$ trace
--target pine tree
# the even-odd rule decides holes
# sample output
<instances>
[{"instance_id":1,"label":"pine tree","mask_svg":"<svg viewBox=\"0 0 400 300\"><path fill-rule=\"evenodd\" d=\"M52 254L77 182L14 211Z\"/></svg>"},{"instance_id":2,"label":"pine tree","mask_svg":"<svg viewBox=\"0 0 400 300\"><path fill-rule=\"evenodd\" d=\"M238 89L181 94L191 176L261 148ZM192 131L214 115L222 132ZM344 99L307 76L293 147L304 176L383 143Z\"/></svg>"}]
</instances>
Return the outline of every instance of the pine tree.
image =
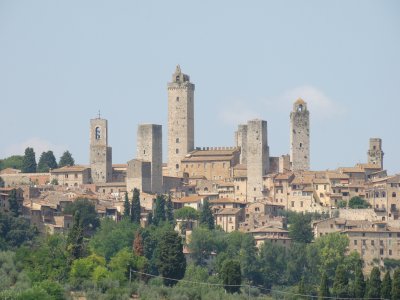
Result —
<instances>
[{"instance_id":1,"label":"pine tree","mask_svg":"<svg viewBox=\"0 0 400 300\"><path fill-rule=\"evenodd\" d=\"M392 290L391 292L392 296L392 300L396 300L400 299L400 268L397 268L394 272L393 276L392 285Z\"/></svg>"},{"instance_id":2,"label":"pine tree","mask_svg":"<svg viewBox=\"0 0 400 300\"><path fill-rule=\"evenodd\" d=\"M171 224L174 224L174 215L173 204L171 199L171 195L169 195L168 198L166 205L166 217L167 221Z\"/></svg>"},{"instance_id":3,"label":"pine tree","mask_svg":"<svg viewBox=\"0 0 400 300\"><path fill-rule=\"evenodd\" d=\"M143 256L144 254L143 241L142 236L138 230L135 234L134 242L133 243L133 247L135 255L139 256Z\"/></svg>"},{"instance_id":4,"label":"pine tree","mask_svg":"<svg viewBox=\"0 0 400 300\"><path fill-rule=\"evenodd\" d=\"M25 149L25 154L23 159L22 172L25 173L35 173L36 171L37 166L34 149L29 147Z\"/></svg>"},{"instance_id":5,"label":"pine tree","mask_svg":"<svg viewBox=\"0 0 400 300\"><path fill-rule=\"evenodd\" d=\"M84 247L83 240L84 242L83 230L81 222L80 213L79 211L76 211L74 215L73 226L69 232L68 234L67 241L67 251L70 255L70 259L72 260L77 259L83 257L84 253Z\"/></svg>"},{"instance_id":6,"label":"pine tree","mask_svg":"<svg viewBox=\"0 0 400 300\"><path fill-rule=\"evenodd\" d=\"M151 212L149 212L147 218L147 223L149 226L153 224L153 213Z\"/></svg>"},{"instance_id":7,"label":"pine tree","mask_svg":"<svg viewBox=\"0 0 400 300\"><path fill-rule=\"evenodd\" d=\"M0 188L3 188L5 184L3 179L0 177Z\"/></svg>"},{"instance_id":8,"label":"pine tree","mask_svg":"<svg viewBox=\"0 0 400 300\"><path fill-rule=\"evenodd\" d=\"M333 293L336 297L340 298L344 298L349 297L348 284L348 275L346 270L344 266L343 265L339 265L336 269L334 281L333 286Z\"/></svg>"},{"instance_id":9,"label":"pine tree","mask_svg":"<svg viewBox=\"0 0 400 300\"><path fill-rule=\"evenodd\" d=\"M363 273L362 274L362 270L360 266L357 266L355 270L354 289L354 296L357 298L364 298L366 285Z\"/></svg>"},{"instance_id":10,"label":"pine tree","mask_svg":"<svg viewBox=\"0 0 400 300\"><path fill-rule=\"evenodd\" d=\"M241 270L239 261L235 260L227 259L223 262L221 269L220 275L222 279L224 285L224 289L229 293L233 293L237 292L238 293L240 292L241 278Z\"/></svg>"},{"instance_id":11,"label":"pine tree","mask_svg":"<svg viewBox=\"0 0 400 300\"><path fill-rule=\"evenodd\" d=\"M318 296L319 294L319 299L323 299L326 297L330 297L330 295L328 283L328 278L326 274L327 273L323 273L321 279L320 285L319 287L319 291Z\"/></svg>"},{"instance_id":12,"label":"pine tree","mask_svg":"<svg viewBox=\"0 0 400 300\"><path fill-rule=\"evenodd\" d=\"M131 220L133 223L140 224L141 214L140 197L140 193L138 189L136 187L133 191L133 195L131 207Z\"/></svg>"},{"instance_id":13,"label":"pine tree","mask_svg":"<svg viewBox=\"0 0 400 300\"><path fill-rule=\"evenodd\" d=\"M73 158L70 152L66 150L60 158L59 162L58 167L61 167L59 168L66 166L73 166L75 163Z\"/></svg>"},{"instance_id":14,"label":"pine tree","mask_svg":"<svg viewBox=\"0 0 400 300\"><path fill-rule=\"evenodd\" d=\"M389 270L387 271L382 282L381 289L381 298L386 299L391 299L392 293L392 281Z\"/></svg>"},{"instance_id":15,"label":"pine tree","mask_svg":"<svg viewBox=\"0 0 400 300\"><path fill-rule=\"evenodd\" d=\"M9 209L13 216L18 217L20 213L20 206L17 199L17 194L16 189L12 189L9 195Z\"/></svg>"},{"instance_id":16,"label":"pine tree","mask_svg":"<svg viewBox=\"0 0 400 300\"><path fill-rule=\"evenodd\" d=\"M205 200L200 215L200 225L206 226L209 230L213 230L215 228L214 217L212 213L211 208L208 201L209 200Z\"/></svg>"},{"instance_id":17,"label":"pine tree","mask_svg":"<svg viewBox=\"0 0 400 300\"><path fill-rule=\"evenodd\" d=\"M157 226L159 225L166 220L165 211L165 199L163 195L158 195L157 194L155 211L153 219L153 224Z\"/></svg>"},{"instance_id":18,"label":"pine tree","mask_svg":"<svg viewBox=\"0 0 400 300\"><path fill-rule=\"evenodd\" d=\"M38 172L49 172L50 169L54 169L57 168L57 163L54 155L52 151L46 151L48 152L43 152L40 157L37 169Z\"/></svg>"},{"instance_id":19,"label":"pine tree","mask_svg":"<svg viewBox=\"0 0 400 300\"><path fill-rule=\"evenodd\" d=\"M381 285L380 272L378 267L374 267L371 272L367 287L367 292L366 297L369 298L377 298L379 299L381 295Z\"/></svg>"},{"instance_id":20,"label":"pine tree","mask_svg":"<svg viewBox=\"0 0 400 300\"><path fill-rule=\"evenodd\" d=\"M183 278L185 273L186 265L186 261L185 257L183 253L183 249L182 240L178 233L173 230L168 230L163 233L159 242L158 251L157 266L160 273L163 277L175 279L179 280ZM176 280L163 279L165 285L170 286L174 285L178 282Z\"/></svg>"},{"instance_id":21,"label":"pine tree","mask_svg":"<svg viewBox=\"0 0 400 300\"><path fill-rule=\"evenodd\" d=\"M130 214L131 206L130 208L130 203L128 198L128 194L126 191L125 195L124 206L124 210L123 215L125 218L129 218Z\"/></svg>"}]
</instances>

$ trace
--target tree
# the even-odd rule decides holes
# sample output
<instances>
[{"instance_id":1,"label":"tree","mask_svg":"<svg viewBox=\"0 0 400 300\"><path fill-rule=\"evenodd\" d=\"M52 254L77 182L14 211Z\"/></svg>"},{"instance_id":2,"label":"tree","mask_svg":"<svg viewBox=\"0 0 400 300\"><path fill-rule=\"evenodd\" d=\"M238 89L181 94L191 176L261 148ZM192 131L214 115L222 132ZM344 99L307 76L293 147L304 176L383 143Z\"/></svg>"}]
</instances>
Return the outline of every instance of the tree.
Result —
<instances>
[{"instance_id":1,"label":"tree","mask_svg":"<svg viewBox=\"0 0 400 300\"><path fill-rule=\"evenodd\" d=\"M305 243L309 243L311 242L313 238L313 234L311 226L311 217L307 214L300 213L296 214L293 214L291 217L289 229L289 237L293 239L293 241L298 242Z\"/></svg>"},{"instance_id":2,"label":"tree","mask_svg":"<svg viewBox=\"0 0 400 300\"><path fill-rule=\"evenodd\" d=\"M354 296L357 298L364 298L365 293L365 289L366 285L364 277L362 270L360 266L357 266L355 270L354 289Z\"/></svg>"},{"instance_id":3,"label":"tree","mask_svg":"<svg viewBox=\"0 0 400 300\"><path fill-rule=\"evenodd\" d=\"M171 195L168 195L168 199L166 203L166 219L169 223L173 225L174 223L174 213L173 204L171 199Z\"/></svg>"},{"instance_id":4,"label":"tree","mask_svg":"<svg viewBox=\"0 0 400 300\"><path fill-rule=\"evenodd\" d=\"M229 293L233 293L237 292L238 293L240 292L241 278L241 270L239 261L236 260L226 259L223 263L221 271L221 277L224 285L224 289Z\"/></svg>"},{"instance_id":5,"label":"tree","mask_svg":"<svg viewBox=\"0 0 400 300\"><path fill-rule=\"evenodd\" d=\"M359 209L368 208L369 206L368 202L365 200L357 196L354 196L356 197L352 197L349 201L349 205L348 203L349 208L355 209Z\"/></svg>"},{"instance_id":6,"label":"tree","mask_svg":"<svg viewBox=\"0 0 400 300\"><path fill-rule=\"evenodd\" d=\"M152 225L153 223L153 213L151 212L149 212L147 217L147 221L148 225Z\"/></svg>"},{"instance_id":7,"label":"tree","mask_svg":"<svg viewBox=\"0 0 400 300\"><path fill-rule=\"evenodd\" d=\"M36 171L37 166L34 149L29 147L25 149L25 154L23 159L22 168L22 172L25 173L35 173Z\"/></svg>"},{"instance_id":8,"label":"tree","mask_svg":"<svg viewBox=\"0 0 400 300\"><path fill-rule=\"evenodd\" d=\"M48 150L50 151L44 152L43 151L40 157L39 162L37 167L37 171L40 172L49 172L50 169L54 169L57 168L57 163L54 155L52 151Z\"/></svg>"},{"instance_id":9,"label":"tree","mask_svg":"<svg viewBox=\"0 0 400 300\"><path fill-rule=\"evenodd\" d=\"M16 189L12 189L9 195L9 209L12 215L16 217L18 217L20 213L20 205L19 202L18 204L17 193Z\"/></svg>"},{"instance_id":10,"label":"tree","mask_svg":"<svg viewBox=\"0 0 400 300\"><path fill-rule=\"evenodd\" d=\"M336 270L335 277L333 285L333 293L336 297L341 298L345 298L349 297L348 283L349 283L347 270L346 270L344 265L339 265Z\"/></svg>"},{"instance_id":11,"label":"tree","mask_svg":"<svg viewBox=\"0 0 400 300\"><path fill-rule=\"evenodd\" d=\"M104 258L95 254L93 254L87 257L74 260L71 267L70 275L70 279L72 283L76 286L78 286L84 282L85 280L89 280L93 277L93 273L97 266L105 266L106 263Z\"/></svg>"},{"instance_id":12,"label":"tree","mask_svg":"<svg viewBox=\"0 0 400 300\"><path fill-rule=\"evenodd\" d=\"M159 225L166 220L165 215L165 199L163 195L158 195L157 194L155 211L153 219L153 224L157 226L158 225Z\"/></svg>"},{"instance_id":13,"label":"tree","mask_svg":"<svg viewBox=\"0 0 400 300\"><path fill-rule=\"evenodd\" d=\"M328 278L326 274L327 273L323 273L321 277L321 279L319 287L318 294L319 298L318 299L322 300L326 298L324 297L330 297L329 287L328 282Z\"/></svg>"},{"instance_id":14,"label":"tree","mask_svg":"<svg viewBox=\"0 0 400 300\"><path fill-rule=\"evenodd\" d=\"M66 166L72 166L76 163L75 162L70 152L66 150L60 158L58 165L59 168Z\"/></svg>"},{"instance_id":15,"label":"tree","mask_svg":"<svg viewBox=\"0 0 400 300\"><path fill-rule=\"evenodd\" d=\"M386 299L391 299L392 293L392 280L390 275L390 271L387 271L382 282L381 289L381 298Z\"/></svg>"},{"instance_id":16,"label":"tree","mask_svg":"<svg viewBox=\"0 0 400 300\"><path fill-rule=\"evenodd\" d=\"M96 229L100 225L100 221L94 205L92 202L85 198L79 198L72 203L67 204L64 210L64 214L75 215L76 211L80 212L79 216L81 225L83 229L86 234L90 233Z\"/></svg>"},{"instance_id":17,"label":"tree","mask_svg":"<svg viewBox=\"0 0 400 300\"><path fill-rule=\"evenodd\" d=\"M128 194L126 191L125 195L124 206L124 210L123 215L125 218L129 218L130 214L131 207L130 207L131 205L128 198Z\"/></svg>"},{"instance_id":18,"label":"tree","mask_svg":"<svg viewBox=\"0 0 400 300\"><path fill-rule=\"evenodd\" d=\"M198 219L198 211L191 207L186 206L181 208L174 211L174 216L177 221L179 220L178 224L178 226L180 222L180 230L183 235L185 233L189 223L194 221Z\"/></svg>"},{"instance_id":19,"label":"tree","mask_svg":"<svg viewBox=\"0 0 400 300\"><path fill-rule=\"evenodd\" d=\"M6 158L2 160L0 160L0 170L8 168L10 168L22 170L24 157L23 155L13 155L11 156Z\"/></svg>"},{"instance_id":20,"label":"tree","mask_svg":"<svg viewBox=\"0 0 400 300\"><path fill-rule=\"evenodd\" d=\"M0 188L3 188L5 184L3 179L2 178L1 176L0 179Z\"/></svg>"},{"instance_id":21,"label":"tree","mask_svg":"<svg viewBox=\"0 0 400 300\"><path fill-rule=\"evenodd\" d=\"M135 238L133 244L133 248L135 255L139 256L143 256L144 254L143 244L143 240L139 230L137 232L136 230Z\"/></svg>"},{"instance_id":22,"label":"tree","mask_svg":"<svg viewBox=\"0 0 400 300\"><path fill-rule=\"evenodd\" d=\"M283 284L284 276L284 272L281 270L285 270L286 264L286 255L285 248L282 246L274 244L270 242L266 242L261 246L259 256L257 262L259 266L259 271L262 277L263 284L266 288L270 289L274 284Z\"/></svg>"},{"instance_id":23,"label":"tree","mask_svg":"<svg viewBox=\"0 0 400 300\"><path fill-rule=\"evenodd\" d=\"M131 221L136 224L140 224L141 214L140 197L140 193L138 189L134 187L133 194L131 210Z\"/></svg>"},{"instance_id":24,"label":"tree","mask_svg":"<svg viewBox=\"0 0 400 300\"><path fill-rule=\"evenodd\" d=\"M367 291L366 298L377 298L379 299L381 295L381 286L380 271L378 267L374 267L371 271L367 286Z\"/></svg>"},{"instance_id":25,"label":"tree","mask_svg":"<svg viewBox=\"0 0 400 300\"><path fill-rule=\"evenodd\" d=\"M66 249L69 254L71 259L74 260L83 257L84 251L84 241L83 230L81 222L80 211L76 211L74 215L73 226L71 230L69 231L67 241L67 245Z\"/></svg>"},{"instance_id":26,"label":"tree","mask_svg":"<svg viewBox=\"0 0 400 300\"><path fill-rule=\"evenodd\" d=\"M392 299L395 300L400 299L400 268L399 268L394 271L392 283L392 289L391 293L392 295Z\"/></svg>"},{"instance_id":27,"label":"tree","mask_svg":"<svg viewBox=\"0 0 400 300\"><path fill-rule=\"evenodd\" d=\"M205 200L203 206L203 207L200 213L200 217L199 222L200 220L200 225L206 226L209 230L213 230L215 228L214 217L212 213L210 205L208 200Z\"/></svg>"},{"instance_id":28,"label":"tree","mask_svg":"<svg viewBox=\"0 0 400 300\"><path fill-rule=\"evenodd\" d=\"M175 279L179 280L183 278L185 273L186 265L186 261L185 257L183 253L183 248L182 241L178 233L173 230L168 230L163 233L159 242L158 251L157 267L160 273L164 278L163 280L165 285L170 286L176 285L177 281L168 279L167 278Z\"/></svg>"}]
</instances>

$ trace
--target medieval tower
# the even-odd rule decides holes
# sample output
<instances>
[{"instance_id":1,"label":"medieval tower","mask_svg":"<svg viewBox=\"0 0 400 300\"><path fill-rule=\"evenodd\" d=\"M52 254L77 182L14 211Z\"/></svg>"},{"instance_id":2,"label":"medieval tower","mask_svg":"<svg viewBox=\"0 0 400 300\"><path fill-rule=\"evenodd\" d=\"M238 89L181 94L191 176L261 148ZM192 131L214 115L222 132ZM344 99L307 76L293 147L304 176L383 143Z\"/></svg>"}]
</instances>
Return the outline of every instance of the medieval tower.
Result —
<instances>
[{"instance_id":1,"label":"medieval tower","mask_svg":"<svg viewBox=\"0 0 400 300\"><path fill-rule=\"evenodd\" d=\"M194 149L194 95L195 85L191 83L188 75L182 73L179 65L178 65L172 77L172 81L168 85L168 171L169 175L174 177L181 176L180 167L181 161L185 156L188 153Z\"/></svg>"},{"instance_id":2,"label":"medieval tower","mask_svg":"<svg viewBox=\"0 0 400 300\"><path fill-rule=\"evenodd\" d=\"M246 124L244 125L238 125L238 129L235 133L235 143L238 148L239 146L241 150L240 157L240 164L246 164L247 162L247 126Z\"/></svg>"},{"instance_id":3,"label":"medieval tower","mask_svg":"<svg viewBox=\"0 0 400 300\"><path fill-rule=\"evenodd\" d=\"M162 193L162 126L153 124L139 124L137 132L137 159L149 162L151 163L151 172L150 179L151 177L150 189L152 193Z\"/></svg>"},{"instance_id":4,"label":"medieval tower","mask_svg":"<svg viewBox=\"0 0 400 300\"><path fill-rule=\"evenodd\" d=\"M264 189L263 184L263 176L266 175L269 170L269 150L267 136L267 121L255 119L248 121L247 128L247 201L252 202L263 196Z\"/></svg>"},{"instance_id":5,"label":"medieval tower","mask_svg":"<svg viewBox=\"0 0 400 300\"><path fill-rule=\"evenodd\" d=\"M112 148L108 146L108 125L107 120L103 119L99 117L95 119L91 119L90 124L90 161L91 175L93 183L105 183L111 181L112 177Z\"/></svg>"},{"instance_id":6,"label":"medieval tower","mask_svg":"<svg viewBox=\"0 0 400 300\"><path fill-rule=\"evenodd\" d=\"M383 168L383 159L384 153L382 150L382 139L378 138L370 138L369 143L369 149L367 153L368 155L368 163L373 164L379 165L382 170Z\"/></svg>"},{"instance_id":7,"label":"medieval tower","mask_svg":"<svg viewBox=\"0 0 400 300\"><path fill-rule=\"evenodd\" d=\"M290 159L291 167L293 171L302 171L310 169L310 147L309 116L309 112L307 109L307 103L300 98L293 104L293 110L290 114Z\"/></svg>"}]
</instances>

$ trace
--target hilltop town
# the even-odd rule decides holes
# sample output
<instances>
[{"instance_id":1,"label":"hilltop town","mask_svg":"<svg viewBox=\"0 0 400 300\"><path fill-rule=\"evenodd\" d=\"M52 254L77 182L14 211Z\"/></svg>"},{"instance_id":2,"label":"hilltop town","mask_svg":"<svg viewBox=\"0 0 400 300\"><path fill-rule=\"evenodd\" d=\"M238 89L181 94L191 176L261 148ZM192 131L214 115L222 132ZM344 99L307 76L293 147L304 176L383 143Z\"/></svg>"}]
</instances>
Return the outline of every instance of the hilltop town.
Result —
<instances>
[{"instance_id":1,"label":"hilltop town","mask_svg":"<svg viewBox=\"0 0 400 300\"><path fill-rule=\"evenodd\" d=\"M43 234L67 233L73 226L73 216L63 213L64 208L78 199L87 199L93 203L99 218L108 218L118 222L123 220L126 196L131 201L135 190L140 191L140 226L149 227L149 218L155 214L156 200L160 195L171 199L175 211L187 207L200 213L205 205L210 206L213 215L215 227L227 233L239 231L253 237L258 249L265 243L272 243L289 249L294 241L289 233L288 214L295 212L314 216L310 225L315 239L335 232L348 238L347 252L356 251L363 261L363 272L368 275L374 267L385 268L387 263L400 260L400 222L399 218L400 184L400 175L388 174L384 167L383 141L378 137L372 137L366 142L365 154L360 153L360 157L364 162L332 170L310 170L311 152L310 141L312 137L312 119L306 99L293 99L293 109L288 113L290 149L279 156L270 156L267 120L253 119L244 124L238 124L237 131L232 134L232 145L205 146L196 144L194 122L195 85L189 78L178 65L167 85L168 97L168 123L166 127L158 124L138 124L136 138L137 144L136 157L122 164L113 164L112 149L108 142L109 136L109 123L100 116L90 120L88 146L90 161L85 165L68 165L41 173L26 173L14 168L7 168L0 171L3 186L0 190L0 211L7 212L11 211L9 197L15 190L22 215ZM191 234L199 225L199 221L194 219L190 221L177 218L175 228L185 241L190 241ZM191 254L191 248L184 244L183 251L188 259ZM163 149L163 134L167 139L167 149ZM163 151L167 152L167 161L163 163Z\"/></svg>"}]
</instances>

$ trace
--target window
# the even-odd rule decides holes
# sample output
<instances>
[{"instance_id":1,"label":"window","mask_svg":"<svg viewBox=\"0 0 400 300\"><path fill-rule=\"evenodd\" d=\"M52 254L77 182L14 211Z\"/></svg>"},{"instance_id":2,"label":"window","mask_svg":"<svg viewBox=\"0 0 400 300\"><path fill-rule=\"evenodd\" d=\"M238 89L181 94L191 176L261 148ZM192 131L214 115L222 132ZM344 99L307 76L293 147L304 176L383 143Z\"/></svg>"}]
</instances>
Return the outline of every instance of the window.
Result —
<instances>
[{"instance_id":1,"label":"window","mask_svg":"<svg viewBox=\"0 0 400 300\"><path fill-rule=\"evenodd\" d=\"M302 148L302 143L300 143L299 147Z\"/></svg>"},{"instance_id":2,"label":"window","mask_svg":"<svg viewBox=\"0 0 400 300\"><path fill-rule=\"evenodd\" d=\"M303 201L301 201L300 204L301 207L303 207Z\"/></svg>"},{"instance_id":3,"label":"window","mask_svg":"<svg viewBox=\"0 0 400 300\"><path fill-rule=\"evenodd\" d=\"M392 195L392 197L396 197L396 192L393 192Z\"/></svg>"},{"instance_id":4,"label":"window","mask_svg":"<svg viewBox=\"0 0 400 300\"><path fill-rule=\"evenodd\" d=\"M254 191L256 191L256 188L254 186Z\"/></svg>"},{"instance_id":5,"label":"window","mask_svg":"<svg viewBox=\"0 0 400 300\"><path fill-rule=\"evenodd\" d=\"M362 241L362 245L365 246L366 244L366 240L364 238Z\"/></svg>"},{"instance_id":6,"label":"window","mask_svg":"<svg viewBox=\"0 0 400 300\"><path fill-rule=\"evenodd\" d=\"M143 154L146 154L146 150L143 150Z\"/></svg>"},{"instance_id":7,"label":"window","mask_svg":"<svg viewBox=\"0 0 400 300\"><path fill-rule=\"evenodd\" d=\"M371 240L371 246L374 246L375 245L374 240Z\"/></svg>"},{"instance_id":8,"label":"window","mask_svg":"<svg viewBox=\"0 0 400 300\"><path fill-rule=\"evenodd\" d=\"M383 240L380 240L380 246L382 246L383 248L384 244Z\"/></svg>"},{"instance_id":9,"label":"window","mask_svg":"<svg viewBox=\"0 0 400 300\"><path fill-rule=\"evenodd\" d=\"M354 240L354 244L356 247L357 244L357 240Z\"/></svg>"},{"instance_id":10,"label":"window","mask_svg":"<svg viewBox=\"0 0 400 300\"><path fill-rule=\"evenodd\" d=\"M179 143L179 138L176 138L176 143Z\"/></svg>"},{"instance_id":11,"label":"window","mask_svg":"<svg viewBox=\"0 0 400 300\"><path fill-rule=\"evenodd\" d=\"M176 169L179 169L179 164L176 164Z\"/></svg>"},{"instance_id":12,"label":"window","mask_svg":"<svg viewBox=\"0 0 400 300\"><path fill-rule=\"evenodd\" d=\"M384 253L384 249L380 249L380 255L383 255Z\"/></svg>"},{"instance_id":13,"label":"window","mask_svg":"<svg viewBox=\"0 0 400 300\"><path fill-rule=\"evenodd\" d=\"M291 201L291 207L294 207L294 201Z\"/></svg>"},{"instance_id":14,"label":"window","mask_svg":"<svg viewBox=\"0 0 400 300\"><path fill-rule=\"evenodd\" d=\"M176 149L176 154L179 154L179 149Z\"/></svg>"},{"instance_id":15,"label":"window","mask_svg":"<svg viewBox=\"0 0 400 300\"><path fill-rule=\"evenodd\" d=\"M389 255L392 255L392 251L393 250L389 249Z\"/></svg>"},{"instance_id":16,"label":"window","mask_svg":"<svg viewBox=\"0 0 400 300\"><path fill-rule=\"evenodd\" d=\"M75 178L78 178L78 174L76 172L74 175Z\"/></svg>"},{"instance_id":17,"label":"window","mask_svg":"<svg viewBox=\"0 0 400 300\"><path fill-rule=\"evenodd\" d=\"M95 130L95 139L98 140L101 138L101 131L100 127L96 127Z\"/></svg>"}]
</instances>

